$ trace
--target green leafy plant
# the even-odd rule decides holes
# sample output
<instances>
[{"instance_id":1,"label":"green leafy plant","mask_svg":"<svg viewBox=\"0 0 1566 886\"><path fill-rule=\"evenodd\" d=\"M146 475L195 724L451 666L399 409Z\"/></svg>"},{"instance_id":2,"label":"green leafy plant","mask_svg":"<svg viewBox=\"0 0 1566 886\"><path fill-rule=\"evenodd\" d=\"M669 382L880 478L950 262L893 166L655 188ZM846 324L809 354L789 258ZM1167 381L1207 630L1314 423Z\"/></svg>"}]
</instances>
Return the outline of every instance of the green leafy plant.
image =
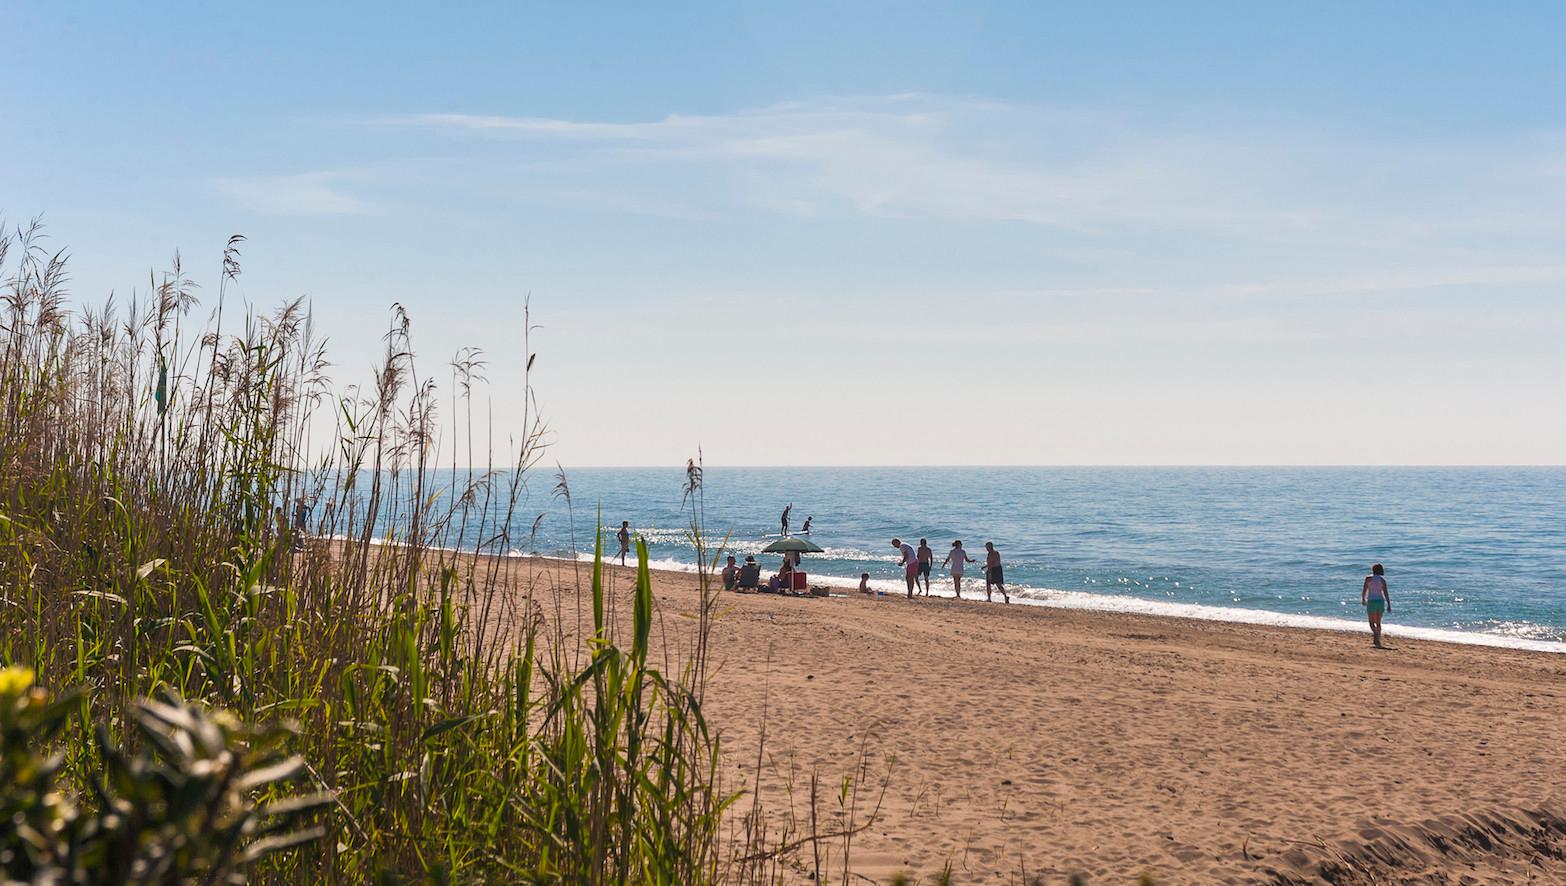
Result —
<instances>
[{"instance_id":1,"label":"green leafy plant","mask_svg":"<svg viewBox=\"0 0 1566 886\"><path fill-rule=\"evenodd\" d=\"M245 882L247 871L268 855L318 839L324 830L304 822L333 799L326 794L284 795L303 770L302 760L287 756L283 746L292 732L284 727L249 728L225 713L169 701L138 703L134 720L143 744L132 754L99 731L99 755L89 796L72 798L58 782L63 758L46 752L79 704L72 694L56 700L34 684L31 671L13 666L0 673L0 867L9 882L91 884Z\"/></svg>"}]
</instances>

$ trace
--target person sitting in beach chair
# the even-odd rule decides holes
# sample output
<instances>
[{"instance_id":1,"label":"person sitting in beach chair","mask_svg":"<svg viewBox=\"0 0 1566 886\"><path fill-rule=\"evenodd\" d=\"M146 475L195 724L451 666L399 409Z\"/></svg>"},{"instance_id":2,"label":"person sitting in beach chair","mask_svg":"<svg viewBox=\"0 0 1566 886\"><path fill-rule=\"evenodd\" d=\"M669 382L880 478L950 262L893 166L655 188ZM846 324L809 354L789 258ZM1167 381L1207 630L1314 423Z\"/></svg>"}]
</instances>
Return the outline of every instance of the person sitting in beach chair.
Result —
<instances>
[{"instance_id":1,"label":"person sitting in beach chair","mask_svg":"<svg viewBox=\"0 0 1566 886\"><path fill-rule=\"evenodd\" d=\"M744 565L740 567L738 574L738 589L756 591L760 586L760 568L754 556L747 556Z\"/></svg>"},{"instance_id":2,"label":"person sitting in beach chair","mask_svg":"<svg viewBox=\"0 0 1566 886\"><path fill-rule=\"evenodd\" d=\"M769 583L770 589L775 593L792 594L793 590L794 569L790 558L786 554L778 573L772 577Z\"/></svg>"}]
</instances>

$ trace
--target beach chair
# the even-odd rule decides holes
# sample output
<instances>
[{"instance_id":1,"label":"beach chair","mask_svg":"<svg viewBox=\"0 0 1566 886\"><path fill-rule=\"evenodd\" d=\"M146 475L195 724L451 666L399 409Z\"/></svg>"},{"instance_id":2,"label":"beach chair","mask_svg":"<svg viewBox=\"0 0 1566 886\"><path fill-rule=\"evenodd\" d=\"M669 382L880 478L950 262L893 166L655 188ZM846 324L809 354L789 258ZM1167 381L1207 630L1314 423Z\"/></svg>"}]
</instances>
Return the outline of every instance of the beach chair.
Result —
<instances>
[{"instance_id":1,"label":"beach chair","mask_svg":"<svg viewBox=\"0 0 1566 886\"><path fill-rule=\"evenodd\" d=\"M759 577L760 569L753 563L748 563L739 571L738 582L738 588L742 590L758 591L760 583Z\"/></svg>"}]
</instances>

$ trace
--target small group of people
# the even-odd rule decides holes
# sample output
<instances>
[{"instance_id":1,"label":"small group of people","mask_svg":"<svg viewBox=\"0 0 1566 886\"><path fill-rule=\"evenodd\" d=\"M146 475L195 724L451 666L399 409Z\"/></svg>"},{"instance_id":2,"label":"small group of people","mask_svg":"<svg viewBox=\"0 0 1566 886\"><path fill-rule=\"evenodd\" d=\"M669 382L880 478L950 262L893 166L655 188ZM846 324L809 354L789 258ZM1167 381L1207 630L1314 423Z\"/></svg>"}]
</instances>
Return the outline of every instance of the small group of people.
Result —
<instances>
[{"instance_id":1,"label":"small group of people","mask_svg":"<svg viewBox=\"0 0 1566 886\"><path fill-rule=\"evenodd\" d=\"M308 530L311 508L305 496L300 496L295 499L291 525L280 505L273 508L273 519L279 539L288 539L289 546L296 551L303 550Z\"/></svg>"},{"instance_id":2,"label":"small group of people","mask_svg":"<svg viewBox=\"0 0 1566 886\"><path fill-rule=\"evenodd\" d=\"M743 564L738 564L736 556L730 555L721 574L724 591L765 592L797 595L800 591L795 580L799 561L797 552L784 555L778 572L763 581L761 577L761 568L754 555L747 555Z\"/></svg>"},{"instance_id":3,"label":"small group of people","mask_svg":"<svg viewBox=\"0 0 1566 886\"><path fill-rule=\"evenodd\" d=\"M792 509L794 505L791 501L784 509L781 515L780 522L780 535L787 538L790 534L790 521ZM813 516L807 516L801 529L801 534L809 535L812 531Z\"/></svg>"},{"instance_id":4,"label":"small group of people","mask_svg":"<svg viewBox=\"0 0 1566 886\"><path fill-rule=\"evenodd\" d=\"M779 571L763 581L760 565L752 554L741 563L731 554L721 574L724 590L783 593L794 593L799 553L784 553ZM902 555L899 564L904 570L908 598L913 599L918 591L929 597L934 564L934 551L922 537L917 548L894 537L890 545ZM1365 608L1375 648L1385 648L1382 641L1382 617L1391 611L1390 593L1383 564L1376 563L1362 583L1361 604ZM994 592L998 591L1006 603L1011 602L1005 584L1001 555L992 542L985 542L983 570L986 600L992 601ZM969 556L961 540L954 540L940 566L951 577L955 596L961 600L965 565L980 562ZM617 533L620 563L624 566L634 537L628 521L623 521ZM304 533L309 514L308 504L301 498L296 502L294 518L295 544ZM878 593L870 587L870 573L861 573L859 592L874 596ZM781 526L785 537L789 530L792 502L782 511ZM285 525L280 506L274 513L281 531ZM802 532L809 532L813 518L807 517Z\"/></svg>"},{"instance_id":5,"label":"small group of people","mask_svg":"<svg viewBox=\"0 0 1566 886\"><path fill-rule=\"evenodd\" d=\"M923 596L929 596L931 575L934 569L934 553L926 539L921 539L917 548L894 537L890 544L901 553L900 565L904 568L908 598L913 600L916 590L922 589ZM992 600L994 591L1001 593L1004 602L1009 603L1009 595L1006 591L1001 556L992 542L986 542L983 569L986 600ZM941 566L952 577L955 596L960 599L962 582L966 565L979 562L969 556L961 540L955 540ZM869 573L861 575L860 591L869 593Z\"/></svg>"}]
</instances>

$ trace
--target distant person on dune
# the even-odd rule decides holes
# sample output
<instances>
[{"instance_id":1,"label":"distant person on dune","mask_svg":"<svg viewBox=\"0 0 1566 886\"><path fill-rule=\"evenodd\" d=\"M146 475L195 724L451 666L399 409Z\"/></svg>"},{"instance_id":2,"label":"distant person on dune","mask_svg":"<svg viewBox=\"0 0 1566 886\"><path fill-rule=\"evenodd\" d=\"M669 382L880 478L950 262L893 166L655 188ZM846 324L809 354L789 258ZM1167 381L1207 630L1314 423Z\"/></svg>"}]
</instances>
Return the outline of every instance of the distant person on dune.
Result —
<instances>
[{"instance_id":1,"label":"distant person on dune","mask_svg":"<svg viewBox=\"0 0 1566 886\"><path fill-rule=\"evenodd\" d=\"M998 590L1002 593L1004 602L1009 603L1009 596L1005 590L1003 573L1000 554L994 547L993 542L985 542L986 560L984 568L986 585L986 601L992 601L992 590Z\"/></svg>"},{"instance_id":2,"label":"distant person on dune","mask_svg":"<svg viewBox=\"0 0 1566 886\"><path fill-rule=\"evenodd\" d=\"M1384 575L1384 566L1378 563L1372 566L1372 574L1366 577L1362 585L1362 605L1366 608L1368 620L1372 633L1374 648L1384 648L1381 639L1383 613L1391 613L1391 606L1388 585Z\"/></svg>"},{"instance_id":3,"label":"distant person on dune","mask_svg":"<svg viewBox=\"0 0 1566 886\"><path fill-rule=\"evenodd\" d=\"M933 567L933 550L929 547L927 539L922 538L916 553L918 561L918 580L922 580L924 596L928 596L930 592L930 578Z\"/></svg>"},{"instance_id":4,"label":"distant person on dune","mask_svg":"<svg viewBox=\"0 0 1566 886\"><path fill-rule=\"evenodd\" d=\"M792 502L787 505L783 511L780 519L781 529L781 535L785 537L789 535L790 515L793 506Z\"/></svg>"},{"instance_id":5,"label":"distant person on dune","mask_svg":"<svg viewBox=\"0 0 1566 886\"><path fill-rule=\"evenodd\" d=\"M620 565L626 565L626 558L630 548L632 534L627 521L622 521L622 525L616 534L619 544L619 557Z\"/></svg>"},{"instance_id":6,"label":"distant person on dune","mask_svg":"<svg viewBox=\"0 0 1566 886\"><path fill-rule=\"evenodd\" d=\"M912 546L903 542L899 538L895 538L890 541L892 546L900 551L902 556L900 565L904 567L908 598L913 599L919 571L919 565L916 551Z\"/></svg>"},{"instance_id":7,"label":"distant person on dune","mask_svg":"<svg viewBox=\"0 0 1566 886\"><path fill-rule=\"evenodd\" d=\"M943 568L949 568L949 573L953 581L955 596L960 600L960 588L964 570L964 564L978 562L968 556L963 548L961 540L955 540L952 544L952 548L943 564Z\"/></svg>"}]
</instances>

